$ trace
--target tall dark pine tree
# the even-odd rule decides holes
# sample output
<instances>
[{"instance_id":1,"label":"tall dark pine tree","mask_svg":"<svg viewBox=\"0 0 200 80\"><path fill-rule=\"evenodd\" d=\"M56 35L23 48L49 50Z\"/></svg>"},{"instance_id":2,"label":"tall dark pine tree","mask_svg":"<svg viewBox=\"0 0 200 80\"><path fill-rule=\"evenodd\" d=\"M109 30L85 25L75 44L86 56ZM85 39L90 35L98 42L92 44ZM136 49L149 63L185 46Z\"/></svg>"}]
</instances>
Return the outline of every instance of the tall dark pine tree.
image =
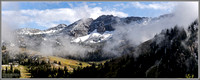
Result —
<instances>
[{"instance_id":1,"label":"tall dark pine tree","mask_svg":"<svg viewBox=\"0 0 200 80\"><path fill-rule=\"evenodd\" d=\"M64 76L65 78L69 77L69 75L67 67L65 65L64 70Z\"/></svg>"}]
</instances>

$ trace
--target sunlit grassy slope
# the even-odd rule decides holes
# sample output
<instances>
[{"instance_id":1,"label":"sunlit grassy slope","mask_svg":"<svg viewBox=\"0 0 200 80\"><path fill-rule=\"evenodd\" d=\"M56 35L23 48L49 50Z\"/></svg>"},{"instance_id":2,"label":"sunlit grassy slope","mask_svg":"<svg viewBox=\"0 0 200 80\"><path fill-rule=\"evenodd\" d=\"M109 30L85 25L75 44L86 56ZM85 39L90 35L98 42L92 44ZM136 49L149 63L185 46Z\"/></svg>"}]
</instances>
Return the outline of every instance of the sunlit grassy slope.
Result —
<instances>
[{"instance_id":1,"label":"sunlit grassy slope","mask_svg":"<svg viewBox=\"0 0 200 80\"><path fill-rule=\"evenodd\" d=\"M27 71L28 70L26 66L19 65L18 68L19 69L21 73L21 77L19 78L30 78L31 76L30 75L32 74Z\"/></svg>"},{"instance_id":2,"label":"sunlit grassy slope","mask_svg":"<svg viewBox=\"0 0 200 80\"><path fill-rule=\"evenodd\" d=\"M62 67L63 68L65 66L67 66L68 70L71 71L74 69L72 68L82 67L91 66L89 63L76 60L68 59L63 58L54 56L49 56L47 57L50 61L51 62L57 61L58 62L56 63L61 62L61 65L56 66L58 67ZM81 62L82 65L80 65ZM54 67L55 67L55 66L54 65Z\"/></svg>"}]
</instances>

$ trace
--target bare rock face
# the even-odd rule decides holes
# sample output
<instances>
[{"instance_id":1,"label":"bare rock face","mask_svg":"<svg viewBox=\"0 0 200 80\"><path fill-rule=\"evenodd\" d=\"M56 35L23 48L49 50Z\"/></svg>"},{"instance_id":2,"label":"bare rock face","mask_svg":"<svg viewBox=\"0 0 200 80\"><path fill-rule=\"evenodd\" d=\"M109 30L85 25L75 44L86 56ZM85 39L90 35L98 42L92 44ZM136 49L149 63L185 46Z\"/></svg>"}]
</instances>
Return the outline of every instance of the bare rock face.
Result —
<instances>
[{"instance_id":1,"label":"bare rock face","mask_svg":"<svg viewBox=\"0 0 200 80\"><path fill-rule=\"evenodd\" d=\"M104 23L99 24L99 27L97 28L97 32L102 33L104 33L106 30L104 26Z\"/></svg>"},{"instance_id":2,"label":"bare rock face","mask_svg":"<svg viewBox=\"0 0 200 80\"><path fill-rule=\"evenodd\" d=\"M58 26L50 28L44 31L56 30L62 29L68 26L65 24L59 24Z\"/></svg>"},{"instance_id":3,"label":"bare rock face","mask_svg":"<svg viewBox=\"0 0 200 80\"><path fill-rule=\"evenodd\" d=\"M82 19L77 21L73 23L67 27L66 27L60 32L63 33L64 33L74 37L78 37L87 35L88 34L89 26L93 20L92 18L88 18L86 19Z\"/></svg>"},{"instance_id":4,"label":"bare rock face","mask_svg":"<svg viewBox=\"0 0 200 80\"><path fill-rule=\"evenodd\" d=\"M99 17L91 23L89 31L89 33L95 30L96 28L97 30L97 32L104 33L102 32L109 31L113 31L114 30L114 26L113 28L112 24L116 24L118 19L119 21L117 22L121 22L120 21L119 19L121 18L111 15L103 15Z\"/></svg>"}]
</instances>

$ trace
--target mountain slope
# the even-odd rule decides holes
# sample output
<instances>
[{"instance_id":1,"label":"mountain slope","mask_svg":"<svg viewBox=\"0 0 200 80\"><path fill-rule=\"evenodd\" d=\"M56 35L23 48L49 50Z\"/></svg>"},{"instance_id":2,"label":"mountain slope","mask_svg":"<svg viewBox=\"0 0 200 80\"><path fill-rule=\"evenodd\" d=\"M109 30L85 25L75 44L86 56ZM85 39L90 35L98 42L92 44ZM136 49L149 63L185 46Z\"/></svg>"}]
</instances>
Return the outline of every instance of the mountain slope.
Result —
<instances>
[{"instance_id":1,"label":"mountain slope","mask_svg":"<svg viewBox=\"0 0 200 80\"><path fill-rule=\"evenodd\" d=\"M192 75L196 78L198 77L198 45L197 41L198 41L197 37L198 31L198 21L196 20L189 26L187 32L184 28L175 26L174 28L163 30L160 34L156 35L153 39L147 41L139 45L136 50L132 53L123 56L118 58L113 59L103 64L105 65L98 65L98 67L94 67L94 66L83 68L85 69L77 70L73 75L72 73L72 77L92 77L104 77L110 77L108 78L115 77L121 77L130 78L128 77L142 78L146 77L151 78L159 77L160 78L185 78L187 74Z\"/></svg>"},{"instance_id":2,"label":"mountain slope","mask_svg":"<svg viewBox=\"0 0 200 80\"><path fill-rule=\"evenodd\" d=\"M17 30L18 35L17 38L16 43L11 43L13 44L20 47L29 49L39 51L42 53L46 53L47 55L58 55L65 58L79 59L84 61L86 60L83 60L89 56L93 58L85 61L99 59L98 60L98 61L114 57L118 57L125 54L133 52L135 49L131 43L130 45L128 40L120 40L119 42L120 46L116 46L118 47L112 50L116 50L115 52L119 51L119 55L115 53L113 55L109 52L104 52L102 48L105 46L106 42L110 40L111 43L112 41L112 37L115 30L115 26L121 24L128 24L132 25L137 24L145 25L153 20L159 20L159 18L171 17L174 15L167 14L169 15L164 15L158 18L137 17L131 17L121 18L116 16L110 15L103 15L94 20L90 18L82 19L79 20L69 25L61 24L55 27L47 29L48 30L27 29L21 29ZM140 52L149 51L144 49L146 48L138 48ZM159 35L158 39L165 35ZM147 46L141 46L149 48L148 44ZM127 26L121 26L122 28ZM126 36L126 33L122 35ZM176 34L178 33L174 33L174 35ZM115 44L111 44L109 45L113 45Z\"/></svg>"},{"instance_id":3,"label":"mountain slope","mask_svg":"<svg viewBox=\"0 0 200 80\"><path fill-rule=\"evenodd\" d=\"M96 44L100 45L104 45L104 41L105 42L111 38L112 38L112 35L115 30L115 25L120 24L128 24L133 22L138 23L148 22L149 18L143 17L133 17L121 18L116 16L110 15L103 15L101 16L94 20L90 18L81 19L69 25L62 24L58 24L60 25L44 30L41 30L28 28L24 28L16 30L16 34L17 34L15 42L8 42L4 41L3 44L7 45L12 47L14 45L15 47L26 48L38 51L45 51L47 50L43 48L50 48L53 50L51 51L47 51L47 53L51 53L54 55L66 53L69 54L78 53L76 52L71 53L70 51L66 52L64 52L66 48L68 48L70 45L72 48L76 46L76 47L85 48L85 47L94 49L94 50L98 47L96 46L91 46ZM85 52L87 53L89 51L77 51L80 52ZM96 51L91 52L92 53ZM76 57L73 55L72 55L72 56Z\"/></svg>"}]
</instances>

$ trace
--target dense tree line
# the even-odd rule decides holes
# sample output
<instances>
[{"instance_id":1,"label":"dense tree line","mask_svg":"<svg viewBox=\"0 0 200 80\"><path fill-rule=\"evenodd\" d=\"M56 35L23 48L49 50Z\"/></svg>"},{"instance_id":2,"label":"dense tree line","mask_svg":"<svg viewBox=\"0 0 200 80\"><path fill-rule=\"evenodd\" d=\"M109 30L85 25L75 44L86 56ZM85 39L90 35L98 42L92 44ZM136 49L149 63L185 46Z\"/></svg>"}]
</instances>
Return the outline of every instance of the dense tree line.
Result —
<instances>
[{"instance_id":1,"label":"dense tree line","mask_svg":"<svg viewBox=\"0 0 200 80\"><path fill-rule=\"evenodd\" d=\"M2 70L2 78L19 78L21 75L20 70L16 69L17 68L13 69L13 65L10 65L10 69L7 68L9 67L5 67L5 70Z\"/></svg>"},{"instance_id":2,"label":"dense tree line","mask_svg":"<svg viewBox=\"0 0 200 80\"><path fill-rule=\"evenodd\" d=\"M8 51L4 51L6 52L2 52L2 64L7 64L11 61L13 60L11 59Z\"/></svg>"},{"instance_id":3,"label":"dense tree line","mask_svg":"<svg viewBox=\"0 0 200 80\"><path fill-rule=\"evenodd\" d=\"M29 61L32 63L37 63L33 65L34 64L29 64L31 65L27 68L29 68L29 72L31 73L31 77L36 78L64 78L69 77L69 73L67 67L65 66L63 70L61 67L57 68L53 67L53 69L49 61L47 64L45 61L43 61L40 63L36 62L38 61L35 62L31 61L33 62Z\"/></svg>"}]
</instances>

